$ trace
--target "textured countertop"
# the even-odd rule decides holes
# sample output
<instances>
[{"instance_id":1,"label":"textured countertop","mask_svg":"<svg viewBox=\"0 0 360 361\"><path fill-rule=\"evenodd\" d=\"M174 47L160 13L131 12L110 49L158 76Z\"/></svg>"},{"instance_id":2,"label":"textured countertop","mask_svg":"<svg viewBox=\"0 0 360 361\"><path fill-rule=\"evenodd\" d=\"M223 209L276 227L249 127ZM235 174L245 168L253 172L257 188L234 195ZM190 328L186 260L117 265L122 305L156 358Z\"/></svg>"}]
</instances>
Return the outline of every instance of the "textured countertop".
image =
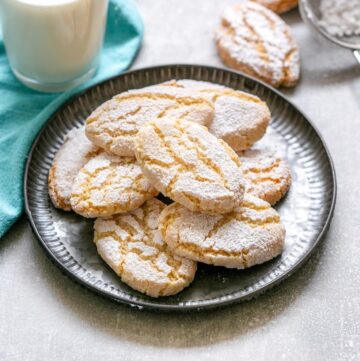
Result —
<instances>
[{"instance_id":1,"label":"textured countertop","mask_svg":"<svg viewBox=\"0 0 360 361\"><path fill-rule=\"evenodd\" d=\"M295 89L285 91L286 95L310 117L321 131L334 159L338 178L338 200L332 224L327 236L306 265L285 282L255 300L216 311L189 315L156 314L134 310L107 301L85 290L66 277L50 262L33 235L25 217L20 220L0 243L0 360L37 360L97 360L268 360L360 360L360 354L360 173L360 69L350 51L340 49L313 35L303 23L296 10L283 17L291 26L300 45L302 58L302 80ZM224 5L233 1L203 0L138 0L146 28L145 42L134 67L171 63L199 63L220 66L212 40L212 30Z\"/></svg>"}]
</instances>

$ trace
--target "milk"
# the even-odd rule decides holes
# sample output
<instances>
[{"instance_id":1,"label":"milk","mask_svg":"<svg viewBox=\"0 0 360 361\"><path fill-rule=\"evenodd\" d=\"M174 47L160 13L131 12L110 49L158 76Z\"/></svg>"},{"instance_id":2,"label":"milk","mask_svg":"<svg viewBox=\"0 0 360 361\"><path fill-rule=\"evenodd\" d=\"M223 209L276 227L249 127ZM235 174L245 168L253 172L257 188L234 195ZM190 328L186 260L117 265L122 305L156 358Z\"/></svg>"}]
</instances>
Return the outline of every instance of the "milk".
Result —
<instances>
[{"instance_id":1,"label":"milk","mask_svg":"<svg viewBox=\"0 0 360 361\"><path fill-rule=\"evenodd\" d=\"M1 16L4 41L11 67L16 75L21 81L34 88L46 91L57 91L65 89L87 79L95 73L98 64L99 54L102 44L106 20L108 0L1 0Z\"/></svg>"}]
</instances>

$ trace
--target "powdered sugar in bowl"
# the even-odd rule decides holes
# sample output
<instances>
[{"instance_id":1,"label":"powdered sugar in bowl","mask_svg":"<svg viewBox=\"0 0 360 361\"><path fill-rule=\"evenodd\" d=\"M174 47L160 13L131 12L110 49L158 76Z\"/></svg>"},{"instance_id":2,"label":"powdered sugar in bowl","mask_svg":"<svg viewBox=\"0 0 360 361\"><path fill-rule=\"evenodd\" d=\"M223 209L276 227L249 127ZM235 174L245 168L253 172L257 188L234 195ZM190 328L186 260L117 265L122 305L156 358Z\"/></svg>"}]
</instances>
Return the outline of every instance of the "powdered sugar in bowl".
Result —
<instances>
[{"instance_id":1,"label":"powdered sugar in bowl","mask_svg":"<svg viewBox=\"0 0 360 361\"><path fill-rule=\"evenodd\" d=\"M300 0L300 10L303 20L308 23L323 36L332 42L338 45L352 50L356 59L360 63L360 0Z\"/></svg>"}]
</instances>

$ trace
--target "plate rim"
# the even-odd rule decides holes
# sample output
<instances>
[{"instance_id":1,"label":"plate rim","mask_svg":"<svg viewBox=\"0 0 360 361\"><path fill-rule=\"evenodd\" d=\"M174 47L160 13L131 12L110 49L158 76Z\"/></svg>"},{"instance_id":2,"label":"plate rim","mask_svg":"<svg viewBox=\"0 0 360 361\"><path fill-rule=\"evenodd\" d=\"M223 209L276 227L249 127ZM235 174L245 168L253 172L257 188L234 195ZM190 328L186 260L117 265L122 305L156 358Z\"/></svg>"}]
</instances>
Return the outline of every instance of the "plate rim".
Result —
<instances>
[{"instance_id":1,"label":"plate rim","mask_svg":"<svg viewBox=\"0 0 360 361\"><path fill-rule=\"evenodd\" d=\"M156 311L174 312L195 311L214 309L249 300L258 296L277 285L292 275L304 265L309 259L311 255L324 237L330 226L334 213L337 197L337 180L334 162L327 145L322 135L317 127L309 117L302 111L286 96L276 89L262 81L239 71L208 65L175 63L137 68L120 73L90 85L84 89L77 91L56 107L56 108L47 118L32 144L27 156L26 164L24 170L23 188L25 213L29 222L33 232L48 257L61 271L73 281L79 284L91 292L113 301L119 304L123 304L134 308ZM108 291L97 288L84 280L74 273L55 256L44 241L37 228L30 208L27 189L29 171L34 151L42 135L55 114L79 97L95 87L100 86L116 78L134 73L149 71L154 71L170 68L193 68L193 67L216 71L225 72L248 79L263 86L289 104L299 113L312 128L321 142L321 144L329 161L333 186L332 187L332 197L330 207L324 224L320 232L317 237L301 258L294 264L282 275L249 294L236 297L234 296L225 300L213 299L207 300L200 304L195 305L189 304L176 304L172 305L156 304L143 300L142 301L134 300L130 301L121 297L116 297Z\"/></svg>"}]
</instances>

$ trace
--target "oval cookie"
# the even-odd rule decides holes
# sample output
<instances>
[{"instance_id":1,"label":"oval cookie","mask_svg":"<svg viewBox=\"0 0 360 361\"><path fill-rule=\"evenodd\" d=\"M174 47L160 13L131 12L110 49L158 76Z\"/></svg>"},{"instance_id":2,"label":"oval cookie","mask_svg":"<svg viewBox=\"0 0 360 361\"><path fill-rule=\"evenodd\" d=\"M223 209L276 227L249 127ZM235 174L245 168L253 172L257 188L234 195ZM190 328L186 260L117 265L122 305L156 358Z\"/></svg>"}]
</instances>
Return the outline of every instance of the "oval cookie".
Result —
<instances>
[{"instance_id":1,"label":"oval cookie","mask_svg":"<svg viewBox=\"0 0 360 361\"><path fill-rule=\"evenodd\" d=\"M294 8L298 5L298 0L252 0L279 14L281 14L290 10Z\"/></svg>"},{"instance_id":2,"label":"oval cookie","mask_svg":"<svg viewBox=\"0 0 360 361\"><path fill-rule=\"evenodd\" d=\"M196 270L196 263L173 254L162 240L158 227L159 214L166 205L156 199L150 199L142 207L126 214L113 216L109 218L98 218L95 222L95 235L94 240L99 254L107 264L111 267L124 283L141 292L153 297L174 295L189 285L194 278Z\"/></svg>"},{"instance_id":3,"label":"oval cookie","mask_svg":"<svg viewBox=\"0 0 360 361\"><path fill-rule=\"evenodd\" d=\"M247 149L257 141L262 138L266 131L270 118L270 111L266 104L254 95L215 84L206 82L185 79L183 80L174 80L164 84L193 90L198 92L209 99L214 104L215 112L214 118L208 128L211 133L227 142L234 150L239 151Z\"/></svg>"},{"instance_id":4,"label":"oval cookie","mask_svg":"<svg viewBox=\"0 0 360 361\"><path fill-rule=\"evenodd\" d=\"M216 42L219 55L225 64L232 68L239 70L258 78L270 84L275 87L284 86L294 86L300 77L299 52L298 47L289 27L281 18L270 10L259 4L252 2L246 2L225 8L220 27L216 31Z\"/></svg>"},{"instance_id":5,"label":"oval cookie","mask_svg":"<svg viewBox=\"0 0 360 361\"><path fill-rule=\"evenodd\" d=\"M84 127L70 131L64 143L59 150L55 157L48 176L48 185L50 198L54 206L57 208L69 211L71 210L70 199L72 186L75 178L79 171L89 160L100 152L99 148L92 144L87 138L84 131Z\"/></svg>"},{"instance_id":6,"label":"oval cookie","mask_svg":"<svg viewBox=\"0 0 360 361\"><path fill-rule=\"evenodd\" d=\"M179 117L205 125L211 124L214 113L214 106L205 98L183 89L169 88L165 88L161 86L153 86L145 88L134 90L119 94L103 104L92 113L86 122L86 134L95 144L109 152L122 156L134 156L134 149L133 140L141 126L148 121L162 118L166 116L170 116Z\"/></svg>"},{"instance_id":7,"label":"oval cookie","mask_svg":"<svg viewBox=\"0 0 360 361\"><path fill-rule=\"evenodd\" d=\"M164 209L160 217L159 226L163 239L176 254L192 260L224 267L241 269L265 262L277 256L282 252L285 236L285 228L280 222L280 218L278 214L268 203L250 195L246 194L243 203L236 211L223 215L209 215L192 212L177 203L172 204Z\"/></svg>"},{"instance_id":8,"label":"oval cookie","mask_svg":"<svg viewBox=\"0 0 360 361\"><path fill-rule=\"evenodd\" d=\"M273 151L267 148L260 148L258 149L251 149L241 153L239 153L243 175L247 183L246 191L257 197L262 199L273 205L283 198L290 187L291 183L291 174L290 169L286 161L280 157Z\"/></svg>"},{"instance_id":9,"label":"oval cookie","mask_svg":"<svg viewBox=\"0 0 360 361\"><path fill-rule=\"evenodd\" d=\"M71 205L73 210L82 216L91 218L111 215L130 211L140 206L147 200L159 193L152 186L142 172L140 167L134 158L126 158L107 154L104 152L89 161L79 172L74 181L71 196Z\"/></svg>"},{"instance_id":10,"label":"oval cookie","mask_svg":"<svg viewBox=\"0 0 360 361\"><path fill-rule=\"evenodd\" d=\"M212 135L205 127L195 123L179 119L161 119L156 121L151 121L141 128L135 140L135 150L136 156L145 174L153 185L165 195L194 211L209 213L226 213L238 206L242 201L244 189L238 156L226 143Z\"/></svg>"}]
</instances>

